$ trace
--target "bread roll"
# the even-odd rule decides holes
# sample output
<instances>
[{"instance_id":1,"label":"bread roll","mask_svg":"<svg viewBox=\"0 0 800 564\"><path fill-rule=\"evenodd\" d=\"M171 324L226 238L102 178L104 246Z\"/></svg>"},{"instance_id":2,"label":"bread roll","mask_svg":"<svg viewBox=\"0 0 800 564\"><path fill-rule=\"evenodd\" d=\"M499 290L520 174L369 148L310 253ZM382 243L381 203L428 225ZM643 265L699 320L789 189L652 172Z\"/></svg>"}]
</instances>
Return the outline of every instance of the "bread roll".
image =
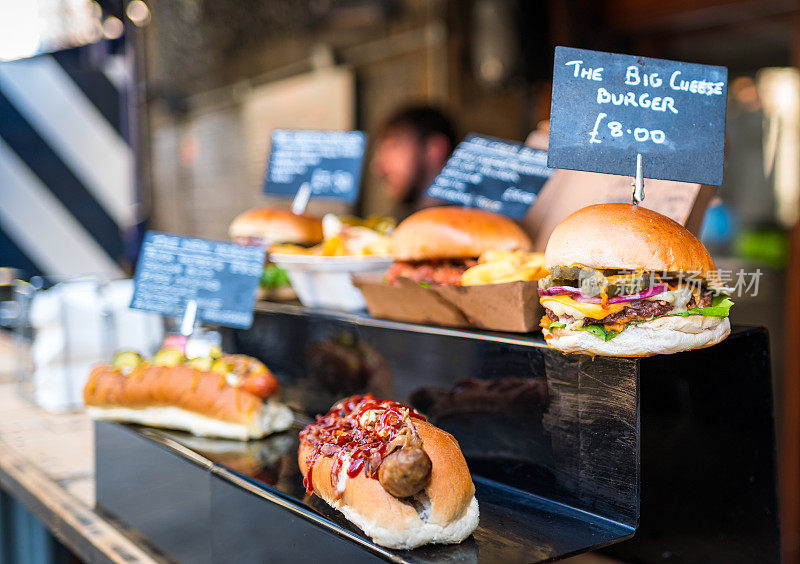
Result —
<instances>
[{"instance_id":1,"label":"bread roll","mask_svg":"<svg viewBox=\"0 0 800 564\"><path fill-rule=\"evenodd\" d=\"M258 239L267 245L275 243L290 243L304 245L313 245L319 243L323 240L322 220L318 217L306 214L294 214L288 209L281 208L259 207L244 212L235 218L229 228L229 236L233 239Z\"/></svg>"},{"instance_id":2,"label":"bread roll","mask_svg":"<svg viewBox=\"0 0 800 564\"><path fill-rule=\"evenodd\" d=\"M543 329L544 336L549 345L564 352L606 356L631 357L641 357L659 354L667 354L711 346L724 340L730 334L730 323L728 318L712 317L696 315L692 316L672 316L659 318L627 327L613 339L606 341L586 331L572 330L565 328Z\"/></svg>"},{"instance_id":3,"label":"bread roll","mask_svg":"<svg viewBox=\"0 0 800 564\"><path fill-rule=\"evenodd\" d=\"M212 436L244 440L262 437L270 433L287 429L294 419L290 409L271 398L266 401L242 388L228 384L226 376L213 372L206 372L186 366L167 367L143 363L126 374L107 365L99 365L91 372L83 393L87 412L92 418L136 423L185 430L200 436Z\"/></svg>"},{"instance_id":4,"label":"bread roll","mask_svg":"<svg viewBox=\"0 0 800 564\"><path fill-rule=\"evenodd\" d=\"M530 239L514 221L502 215L477 209L451 206L429 208L416 212L398 225L392 236L392 256L397 261L415 261L445 259L477 258L486 250L530 250L532 246Z\"/></svg>"},{"instance_id":5,"label":"bread roll","mask_svg":"<svg viewBox=\"0 0 800 564\"><path fill-rule=\"evenodd\" d=\"M311 475L311 486L314 492L358 526L377 544L396 549L409 549L430 543L458 543L468 537L477 526L479 515L474 486L465 460L457 442L452 435L420 419L408 418L409 424L414 427L431 462L430 480L424 489L412 497L399 499L390 494L377 479L367 476L363 470L354 477L347 477L347 464L343 464L333 483L331 472L334 462L334 456L320 456L313 464ZM314 449L305 441L301 441L298 457L300 469L305 479L309 471L309 458ZM337 488L342 494L337 496Z\"/></svg>"},{"instance_id":6,"label":"bread roll","mask_svg":"<svg viewBox=\"0 0 800 564\"><path fill-rule=\"evenodd\" d=\"M545 264L548 269L558 266L580 265L596 269L639 270L662 272L698 272L705 278L717 278L713 261L703 244L688 230L668 217L641 206L621 203L609 203L589 206L576 211L561 222L552 233L548 241L545 253Z\"/></svg>"}]
</instances>

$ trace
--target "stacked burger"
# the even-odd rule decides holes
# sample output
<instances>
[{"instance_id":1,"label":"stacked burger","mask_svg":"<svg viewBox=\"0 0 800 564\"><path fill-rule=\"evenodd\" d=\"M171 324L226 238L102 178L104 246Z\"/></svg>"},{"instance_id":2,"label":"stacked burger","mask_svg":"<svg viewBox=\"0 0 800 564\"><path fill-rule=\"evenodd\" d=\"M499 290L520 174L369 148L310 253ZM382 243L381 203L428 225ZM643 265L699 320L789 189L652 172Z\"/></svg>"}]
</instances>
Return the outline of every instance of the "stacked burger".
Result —
<instances>
[{"instance_id":1,"label":"stacked burger","mask_svg":"<svg viewBox=\"0 0 800 564\"><path fill-rule=\"evenodd\" d=\"M682 226L667 217L640 206L625 204L601 204L587 207L572 214L556 227L547 244L544 261L551 274L539 281L540 302L546 311L540 326L549 345L562 351L614 356L633 357L676 352L710 346L723 340L731 332L728 316L732 302L726 294L711 257L701 242Z\"/></svg>"},{"instance_id":2,"label":"stacked burger","mask_svg":"<svg viewBox=\"0 0 800 564\"><path fill-rule=\"evenodd\" d=\"M443 326L480 328L499 331L528 332L538 326L540 306L536 300L537 280L546 274L543 253L532 252L532 242L521 227L508 217L479 209L447 206L424 209L413 214L397 226L391 238L391 253L394 261L381 277L354 276L354 282L362 293L372 317Z\"/></svg>"},{"instance_id":3,"label":"stacked burger","mask_svg":"<svg viewBox=\"0 0 800 564\"><path fill-rule=\"evenodd\" d=\"M287 243L302 246L311 246L320 243L323 239L322 219L311 215L292 213L289 209L265 207L259 207L244 212L235 218L229 227L229 235L235 243L246 245L262 246L267 251L267 260L259 287L259 298L284 300L297 298L291 287L288 275L283 269L269 261L269 253L273 245Z\"/></svg>"},{"instance_id":4,"label":"stacked burger","mask_svg":"<svg viewBox=\"0 0 800 564\"><path fill-rule=\"evenodd\" d=\"M476 209L451 206L424 209L410 216L397 227L392 237L392 255L395 261L386 273L386 281L390 284L395 284L400 276L424 285L462 285L462 275L469 269L478 265L479 257L489 251L530 251L531 240L517 224L505 216Z\"/></svg>"}]
</instances>

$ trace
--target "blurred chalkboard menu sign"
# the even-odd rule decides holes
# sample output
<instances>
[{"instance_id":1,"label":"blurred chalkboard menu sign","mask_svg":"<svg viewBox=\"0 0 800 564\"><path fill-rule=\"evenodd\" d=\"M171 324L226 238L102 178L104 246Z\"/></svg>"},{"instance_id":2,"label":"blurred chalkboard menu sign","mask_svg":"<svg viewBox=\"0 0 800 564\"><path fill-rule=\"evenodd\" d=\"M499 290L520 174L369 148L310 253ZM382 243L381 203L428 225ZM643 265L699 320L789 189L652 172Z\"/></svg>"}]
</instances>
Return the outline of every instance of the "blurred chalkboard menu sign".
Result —
<instances>
[{"instance_id":1,"label":"blurred chalkboard menu sign","mask_svg":"<svg viewBox=\"0 0 800 564\"><path fill-rule=\"evenodd\" d=\"M522 218L533 203L542 187L553 172L547 165L547 152L533 149L521 144L495 138L470 134L457 147L443 169L426 192L427 196L466 207L475 207L502 214L518 219Z\"/></svg>"},{"instance_id":2,"label":"blurred chalkboard menu sign","mask_svg":"<svg viewBox=\"0 0 800 564\"><path fill-rule=\"evenodd\" d=\"M727 90L727 68L560 47L555 50L548 161L549 167L631 176L635 175L637 154L643 154L644 177L712 185L722 184Z\"/></svg>"},{"instance_id":3,"label":"blurred chalkboard menu sign","mask_svg":"<svg viewBox=\"0 0 800 564\"><path fill-rule=\"evenodd\" d=\"M197 317L206 322L238 328L250 328L253 318L253 309L257 286L264 266L265 252L260 246L243 246L227 242L187 237L152 231L148 231L145 235L134 279L135 288L131 307L174 317L183 315L190 299L197 303Z\"/></svg>"},{"instance_id":4,"label":"blurred chalkboard menu sign","mask_svg":"<svg viewBox=\"0 0 800 564\"><path fill-rule=\"evenodd\" d=\"M309 183L311 197L332 198L354 203L358 198L361 175L366 145L366 137L363 132L353 131L275 130L272 135L271 150L263 190L265 194L271 195L294 196L303 184Z\"/></svg>"}]
</instances>

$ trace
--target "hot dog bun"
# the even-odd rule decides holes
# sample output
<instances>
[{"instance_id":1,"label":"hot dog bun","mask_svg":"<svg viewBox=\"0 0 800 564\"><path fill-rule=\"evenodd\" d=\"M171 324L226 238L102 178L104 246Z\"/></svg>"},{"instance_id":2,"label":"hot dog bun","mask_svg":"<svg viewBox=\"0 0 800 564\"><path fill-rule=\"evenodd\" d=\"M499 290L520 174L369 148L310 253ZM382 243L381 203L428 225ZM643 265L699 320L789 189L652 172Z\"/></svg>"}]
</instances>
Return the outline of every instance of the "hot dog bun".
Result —
<instances>
[{"instance_id":1,"label":"hot dog bun","mask_svg":"<svg viewBox=\"0 0 800 564\"><path fill-rule=\"evenodd\" d=\"M414 419L413 424L422 440L423 446L432 463L431 479L423 491L412 498L398 499L387 492L377 479L369 478L362 472L352 479L347 477L343 495L337 500L334 486L331 482L332 457L320 457L313 466L312 479L314 492L358 526L377 544L396 549L409 549L430 543L458 543L468 537L477 526L479 517L478 504L474 496L475 490L466 462L455 438L448 433L424 421ZM311 447L301 442L299 453L299 465L304 478L308 471L307 460Z\"/></svg>"},{"instance_id":2,"label":"hot dog bun","mask_svg":"<svg viewBox=\"0 0 800 564\"><path fill-rule=\"evenodd\" d=\"M200 436L210 436L244 440L262 437L270 433L287 429L294 418L289 408L272 399L265 401L260 397L242 388L228 385L225 375L198 370L187 366L170 367L141 364L126 374L106 364L98 366L91 372L83 393L87 412L92 418L129 422L185 430Z\"/></svg>"}]
</instances>

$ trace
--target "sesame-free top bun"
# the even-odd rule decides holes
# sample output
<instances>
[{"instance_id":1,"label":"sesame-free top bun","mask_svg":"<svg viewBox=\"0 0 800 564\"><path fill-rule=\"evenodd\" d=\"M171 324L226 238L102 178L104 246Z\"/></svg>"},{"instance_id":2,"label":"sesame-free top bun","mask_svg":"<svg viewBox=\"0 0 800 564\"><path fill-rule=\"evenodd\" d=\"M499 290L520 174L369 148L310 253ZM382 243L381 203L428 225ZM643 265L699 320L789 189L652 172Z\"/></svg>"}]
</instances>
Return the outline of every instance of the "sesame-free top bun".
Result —
<instances>
[{"instance_id":1,"label":"sesame-free top bun","mask_svg":"<svg viewBox=\"0 0 800 564\"><path fill-rule=\"evenodd\" d=\"M414 261L442 259L476 258L488 250L530 250L532 246L530 239L516 223L507 217L483 210L453 206L426 208L413 214L398 225L392 236L392 256L397 261Z\"/></svg>"},{"instance_id":2,"label":"sesame-free top bun","mask_svg":"<svg viewBox=\"0 0 800 564\"><path fill-rule=\"evenodd\" d=\"M358 526L379 545L399 549L411 549L428 543L445 544L462 542L478 526L479 514L474 485L465 460L455 437L427 422L413 420L414 425L432 464L430 481L423 491L412 498L400 500L388 493L377 479L369 478L361 472L353 478L348 478L341 498L337 499L331 479L332 457L320 456L315 463L312 474L314 492ZM307 459L311 447L301 442L297 460L304 477L308 471Z\"/></svg>"},{"instance_id":3,"label":"sesame-free top bun","mask_svg":"<svg viewBox=\"0 0 800 564\"><path fill-rule=\"evenodd\" d=\"M545 267L581 265L597 269L635 270L679 272L699 272L704 278L715 278L715 267L712 258L701 242L683 226L663 215L641 206L621 203L608 203L588 206L575 212L563 220L550 235L545 253Z\"/></svg>"},{"instance_id":4,"label":"sesame-free top bun","mask_svg":"<svg viewBox=\"0 0 800 564\"><path fill-rule=\"evenodd\" d=\"M240 237L255 237L271 243L290 243L308 245L320 243L323 238L322 222L320 218L306 214L296 215L288 209L265 207L259 207L244 212L235 218L229 227L229 236L233 239Z\"/></svg>"}]
</instances>

